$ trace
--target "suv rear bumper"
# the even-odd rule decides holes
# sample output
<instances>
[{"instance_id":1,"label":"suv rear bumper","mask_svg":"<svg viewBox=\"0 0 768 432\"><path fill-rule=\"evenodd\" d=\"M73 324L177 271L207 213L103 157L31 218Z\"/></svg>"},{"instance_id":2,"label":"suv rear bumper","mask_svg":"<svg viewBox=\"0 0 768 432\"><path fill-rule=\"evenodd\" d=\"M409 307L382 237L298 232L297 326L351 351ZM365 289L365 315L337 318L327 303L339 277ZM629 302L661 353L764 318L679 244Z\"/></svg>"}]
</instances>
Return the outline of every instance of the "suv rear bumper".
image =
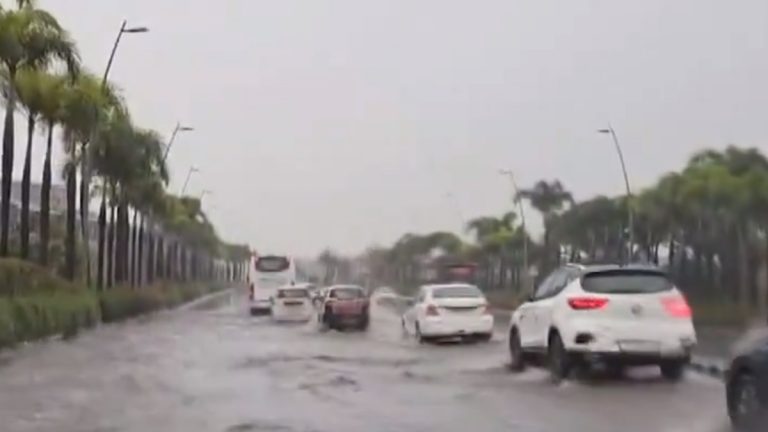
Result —
<instances>
[{"instance_id":1,"label":"suv rear bumper","mask_svg":"<svg viewBox=\"0 0 768 432\"><path fill-rule=\"evenodd\" d=\"M617 364L629 366L657 365L662 363L671 362L689 363L690 359L690 352L666 353L648 353L626 352L570 352L574 359L583 361L589 363L602 363Z\"/></svg>"}]
</instances>

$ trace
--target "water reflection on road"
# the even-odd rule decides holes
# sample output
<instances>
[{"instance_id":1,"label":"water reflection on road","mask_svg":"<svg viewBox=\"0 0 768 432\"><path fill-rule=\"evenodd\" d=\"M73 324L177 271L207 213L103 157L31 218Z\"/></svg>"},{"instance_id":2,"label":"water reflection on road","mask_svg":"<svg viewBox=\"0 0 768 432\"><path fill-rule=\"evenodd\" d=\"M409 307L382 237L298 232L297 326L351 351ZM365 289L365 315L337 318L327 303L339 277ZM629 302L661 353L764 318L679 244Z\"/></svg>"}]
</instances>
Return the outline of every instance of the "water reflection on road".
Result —
<instances>
[{"instance_id":1,"label":"water reflection on road","mask_svg":"<svg viewBox=\"0 0 768 432\"><path fill-rule=\"evenodd\" d=\"M371 328L367 333L319 332L315 322L304 325L275 325L267 318L250 318L246 313L244 298L231 294L221 302L167 312L122 324L102 327L73 341L36 344L4 356L0 371L0 429L4 432L54 431L59 432L133 431L336 431L609 431L724 431L722 384L694 374L678 385L662 381L655 370L637 370L621 381L596 377L555 386L549 383L544 372L533 369L515 376L505 369L505 346L501 334L491 343L420 345L402 334L398 317L389 307L374 307Z\"/></svg>"}]
</instances>

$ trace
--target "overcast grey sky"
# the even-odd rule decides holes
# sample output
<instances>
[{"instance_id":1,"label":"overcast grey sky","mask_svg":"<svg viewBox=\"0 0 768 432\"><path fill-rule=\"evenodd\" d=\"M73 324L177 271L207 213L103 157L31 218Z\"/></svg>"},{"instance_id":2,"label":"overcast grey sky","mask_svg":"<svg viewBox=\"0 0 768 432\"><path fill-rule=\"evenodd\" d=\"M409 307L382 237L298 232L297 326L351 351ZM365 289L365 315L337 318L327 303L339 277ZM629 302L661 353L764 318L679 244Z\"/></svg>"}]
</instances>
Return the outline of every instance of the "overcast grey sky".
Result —
<instances>
[{"instance_id":1,"label":"overcast grey sky","mask_svg":"<svg viewBox=\"0 0 768 432\"><path fill-rule=\"evenodd\" d=\"M207 188L216 192L205 204L224 237L248 242L261 251L315 253L327 244L343 251L356 251L373 242L389 243L404 232L460 228L460 218L502 212L508 206L509 184L495 172L502 167L514 169L521 185L543 178L559 178L578 198L623 192L621 173L609 140L594 131L612 121L624 145L632 184L639 189L663 173L681 166L693 150L733 143L766 149L768 93L768 3L764 0L561 0L557 1L361 0L163 0L42 0L40 5L56 13L77 39L86 65L100 74L121 20L151 27L151 34L125 36L111 78L122 88L137 123L169 135L177 119L198 129L179 138L169 158L173 172L172 190L179 190L189 165L197 165L204 171L189 183L192 193ZM19 127L17 172L20 176L24 127ZM35 175L39 176L43 145L37 147ZM445 196L449 191L455 196L455 205Z\"/></svg>"}]
</instances>

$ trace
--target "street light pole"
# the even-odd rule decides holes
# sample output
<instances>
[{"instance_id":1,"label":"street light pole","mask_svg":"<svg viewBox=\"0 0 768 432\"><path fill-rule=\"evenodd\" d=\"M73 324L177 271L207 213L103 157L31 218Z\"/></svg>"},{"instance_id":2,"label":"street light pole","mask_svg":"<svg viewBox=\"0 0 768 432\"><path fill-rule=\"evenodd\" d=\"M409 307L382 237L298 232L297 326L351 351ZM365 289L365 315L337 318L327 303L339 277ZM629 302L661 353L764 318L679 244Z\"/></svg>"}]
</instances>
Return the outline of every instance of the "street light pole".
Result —
<instances>
[{"instance_id":1,"label":"street light pole","mask_svg":"<svg viewBox=\"0 0 768 432\"><path fill-rule=\"evenodd\" d=\"M628 240L627 251L627 261L629 262L632 258L632 254L634 239L634 219L632 203L632 197L630 185L622 150L618 139L614 129L610 126L606 129L599 129L598 132L602 134L609 134L613 141L620 163L623 174L626 189L627 209Z\"/></svg>"},{"instance_id":2,"label":"street light pole","mask_svg":"<svg viewBox=\"0 0 768 432\"><path fill-rule=\"evenodd\" d=\"M513 171L509 170L505 170L501 169L499 173L506 176L510 179L514 194L513 200L517 203L518 209L520 213L523 235L523 264L524 272L523 270L524 289L529 290L529 265L528 242L528 237L526 227L526 222L524 208L522 204L522 200L520 198L519 189L515 180Z\"/></svg>"},{"instance_id":3,"label":"street light pole","mask_svg":"<svg viewBox=\"0 0 768 432\"><path fill-rule=\"evenodd\" d=\"M193 131L194 128L181 125L179 121L177 123L167 145L163 157L163 162L166 162L168 156L172 146L178 133L180 132Z\"/></svg>"},{"instance_id":4,"label":"street light pole","mask_svg":"<svg viewBox=\"0 0 768 432\"><path fill-rule=\"evenodd\" d=\"M188 184L189 181L192 174L195 173L199 172L199 168L192 166L189 170L181 192L180 196L183 196L187 188Z\"/></svg>"},{"instance_id":5,"label":"street light pole","mask_svg":"<svg viewBox=\"0 0 768 432\"><path fill-rule=\"evenodd\" d=\"M90 205L88 192L90 180L90 165L87 152L83 150L81 165L81 198L80 202L81 210L81 227L83 238L85 244L86 274L87 283L90 284L91 276L91 261L89 244L88 211ZM150 30L146 27L127 27L127 20L123 20L119 31L112 48L101 82L101 91L105 92L108 84L108 77L110 73L123 33L144 33ZM98 287L102 288L103 279L104 249L105 235L103 227L106 225L106 206L105 202L106 190L105 191L99 211L99 243L97 247L98 256L97 283ZM95 130L90 139L91 143L95 137ZM98 116L99 112L94 112L94 116Z\"/></svg>"}]
</instances>

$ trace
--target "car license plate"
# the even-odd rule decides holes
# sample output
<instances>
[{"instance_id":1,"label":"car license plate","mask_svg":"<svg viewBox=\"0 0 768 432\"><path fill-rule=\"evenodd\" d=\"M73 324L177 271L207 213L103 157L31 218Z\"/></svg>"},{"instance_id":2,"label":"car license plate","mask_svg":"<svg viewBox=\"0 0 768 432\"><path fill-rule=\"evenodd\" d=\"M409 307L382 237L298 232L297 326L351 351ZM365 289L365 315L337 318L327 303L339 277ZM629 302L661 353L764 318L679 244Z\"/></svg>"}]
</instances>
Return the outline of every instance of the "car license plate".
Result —
<instances>
[{"instance_id":1,"label":"car license plate","mask_svg":"<svg viewBox=\"0 0 768 432\"><path fill-rule=\"evenodd\" d=\"M298 301L287 301L283 303L287 306L299 306L303 304L302 302Z\"/></svg>"},{"instance_id":2,"label":"car license plate","mask_svg":"<svg viewBox=\"0 0 768 432\"><path fill-rule=\"evenodd\" d=\"M620 341L619 344L620 349L625 352L651 353L655 353L660 351L660 345L658 342L648 341Z\"/></svg>"}]
</instances>

